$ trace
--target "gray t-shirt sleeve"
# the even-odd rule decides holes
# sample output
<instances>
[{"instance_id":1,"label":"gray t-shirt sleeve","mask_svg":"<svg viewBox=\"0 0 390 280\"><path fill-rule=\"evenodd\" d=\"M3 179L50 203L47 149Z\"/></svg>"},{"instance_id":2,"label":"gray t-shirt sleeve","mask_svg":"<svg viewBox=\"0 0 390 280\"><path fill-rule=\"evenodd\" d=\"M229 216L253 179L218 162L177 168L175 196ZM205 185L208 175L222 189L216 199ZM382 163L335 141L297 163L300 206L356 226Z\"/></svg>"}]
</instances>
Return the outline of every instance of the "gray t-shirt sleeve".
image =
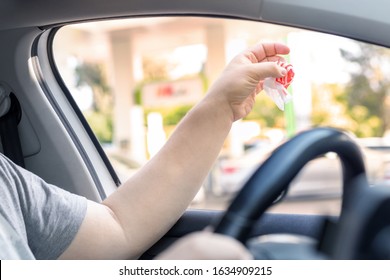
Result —
<instances>
[{"instance_id":1,"label":"gray t-shirt sleeve","mask_svg":"<svg viewBox=\"0 0 390 280\"><path fill-rule=\"evenodd\" d=\"M2 179L9 189L7 195L12 199L8 211L4 211L8 218L7 220L13 225L16 230L25 234L29 246L36 259L57 259L71 243L78 231L86 213L87 201L84 197L78 196L62 189L47 183L33 174L15 165L5 157L1 156ZM17 220L21 214L21 220L19 225Z\"/></svg>"},{"instance_id":2,"label":"gray t-shirt sleeve","mask_svg":"<svg viewBox=\"0 0 390 280\"><path fill-rule=\"evenodd\" d=\"M16 232L14 228L11 227L7 220L0 214L0 260L21 260L19 259L27 260L31 260L35 259L30 249L27 244L20 235Z\"/></svg>"}]
</instances>

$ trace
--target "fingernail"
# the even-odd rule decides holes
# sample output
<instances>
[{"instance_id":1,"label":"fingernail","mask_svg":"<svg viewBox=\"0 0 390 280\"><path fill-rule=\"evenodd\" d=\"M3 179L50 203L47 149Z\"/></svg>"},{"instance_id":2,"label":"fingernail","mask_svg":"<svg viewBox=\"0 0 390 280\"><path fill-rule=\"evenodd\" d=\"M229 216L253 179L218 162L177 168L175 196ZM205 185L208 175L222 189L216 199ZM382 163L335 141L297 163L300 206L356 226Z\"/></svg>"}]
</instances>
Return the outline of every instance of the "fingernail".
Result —
<instances>
[{"instance_id":1,"label":"fingernail","mask_svg":"<svg viewBox=\"0 0 390 280\"><path fill-rule=\"evenodd\" d=\"M283 70L282 68L280 72L281 74L281 75L285 76L287 74L287 70L283 68Z\"/></svg>"}]
</instances>

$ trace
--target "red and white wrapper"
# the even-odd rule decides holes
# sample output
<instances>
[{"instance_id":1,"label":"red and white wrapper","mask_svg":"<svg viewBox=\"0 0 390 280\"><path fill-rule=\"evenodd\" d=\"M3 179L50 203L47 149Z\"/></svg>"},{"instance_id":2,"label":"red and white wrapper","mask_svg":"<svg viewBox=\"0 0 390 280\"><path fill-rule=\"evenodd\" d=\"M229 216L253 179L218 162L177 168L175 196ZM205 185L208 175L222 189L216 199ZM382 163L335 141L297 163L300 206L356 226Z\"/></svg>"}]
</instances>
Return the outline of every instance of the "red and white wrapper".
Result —
<instances>
[{"instance_id":1,"label":"red and white wrapper","mask_svg":"<svg viewBox=\"0 0 390 280\"><path fill-rule=\"evenodd\" d=\"M287 89L293 80L294 74L293 68L291 64L287 64L282 62L277 62L278 65L285 68L287 70L287 74L283 77L279 78L266 78L263 84L263 88L268 96L273 100L280 110L284 111L285 104L291 100L291 96L288 92Z\"/></svg>"}]
</instances>

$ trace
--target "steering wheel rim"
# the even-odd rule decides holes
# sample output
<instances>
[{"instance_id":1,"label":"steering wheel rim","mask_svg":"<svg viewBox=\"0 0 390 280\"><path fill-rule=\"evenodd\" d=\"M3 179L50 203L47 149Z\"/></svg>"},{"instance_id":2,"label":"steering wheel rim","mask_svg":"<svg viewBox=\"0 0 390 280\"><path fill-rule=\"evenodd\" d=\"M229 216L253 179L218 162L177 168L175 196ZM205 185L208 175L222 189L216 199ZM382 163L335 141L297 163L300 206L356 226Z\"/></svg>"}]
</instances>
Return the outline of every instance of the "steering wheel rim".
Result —
<instances>
[{"instance_id":1,"label":"steering wheel rim","mask_svg":"<svg viewBox=\"0 0 390 280\"><path fill-rule=\"evenodd\" d=\"M307 162L315 158L328 152L335 152L341 160L343 173L343 186L342 213L348 206L354 192L355 194L354 181L358 179L367 182L363 157L359 147L346 133L334 128L317 128L300 133L276 149L271 155L253 174L246 183L230 205L218 223L214 228L214 232L230 236L240 241L245 244L251 230L255 223L266 210L278 197L283 191L287 190L289 184ZM366 186L369 184L362 184Z\"/></svg>"}]
</instances>

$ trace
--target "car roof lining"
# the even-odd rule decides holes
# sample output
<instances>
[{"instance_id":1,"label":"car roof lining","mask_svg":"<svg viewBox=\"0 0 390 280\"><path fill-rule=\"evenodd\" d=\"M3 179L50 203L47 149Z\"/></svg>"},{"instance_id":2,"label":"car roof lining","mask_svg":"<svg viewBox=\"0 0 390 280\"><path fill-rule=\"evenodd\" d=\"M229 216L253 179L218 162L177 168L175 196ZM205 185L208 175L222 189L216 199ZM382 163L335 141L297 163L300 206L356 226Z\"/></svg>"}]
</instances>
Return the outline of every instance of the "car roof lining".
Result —
<instances>
[{"instance_id":1,"label":"car roof lining","mask_svg":"<svg viewBox=\"0 0 390 280\"><path fill-rule=\"evenodd\" d=\"M120 0L113 1L97 0L72 0L56 2L49 0L21 1L8 0L2 0L0 12L0 29L28 27L35 26L43 29L66 24L89 20L98 20L110 18L147 16L180 15L226 17L260 21L309 29L343 36L385 46L390 46L390 37L385 36L390 28L390 20L386 9L379 8L385 6L386 0L373 0L368 2L363 0L332 0L324 1L302 0L243 0L239 1L233 0L189 0L185 1L177 0L164 1L156 0L140 0L136 1Z\"/></svg>"}]
</instances>

